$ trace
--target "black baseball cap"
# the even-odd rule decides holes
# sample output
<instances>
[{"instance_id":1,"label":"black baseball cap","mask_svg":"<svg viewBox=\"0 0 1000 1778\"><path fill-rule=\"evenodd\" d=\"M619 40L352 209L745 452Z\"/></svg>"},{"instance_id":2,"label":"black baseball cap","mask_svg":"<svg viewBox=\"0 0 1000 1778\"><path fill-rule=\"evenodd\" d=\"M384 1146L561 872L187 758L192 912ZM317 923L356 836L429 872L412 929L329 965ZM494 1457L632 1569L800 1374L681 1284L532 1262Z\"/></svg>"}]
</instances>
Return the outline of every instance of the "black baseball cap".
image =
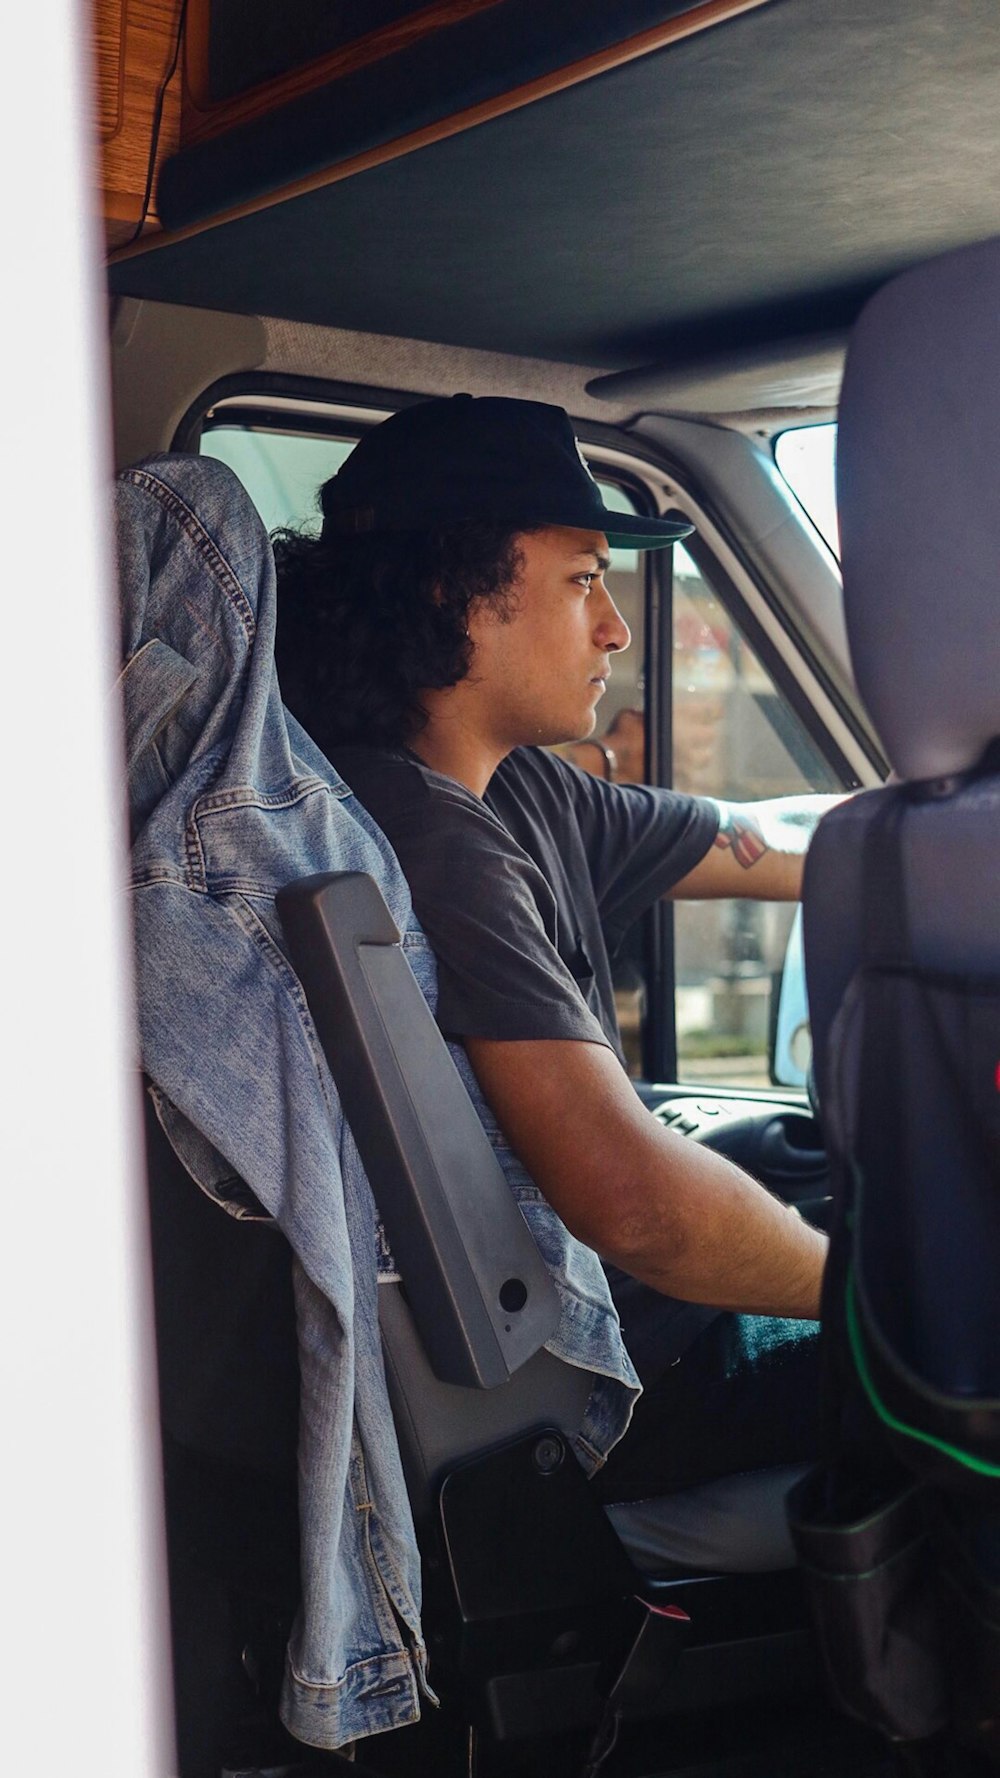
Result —
<instances>
[{"instance_id":1,"label":"black baseball cap","mask_svg":"<svg viewBox=\"0 0 1000 1778\"><path fill-rule=\"evenodd\" d=\"M509 525L514 529L554 525L604 532L611 545L645 549L661 548L691 534L692 524L608 510L581 453L567 413L557 406L528 400L459 394L406 406L369 431L321 491L324 536L443 529L470 519Z\"/></svg>"}]
</instances>

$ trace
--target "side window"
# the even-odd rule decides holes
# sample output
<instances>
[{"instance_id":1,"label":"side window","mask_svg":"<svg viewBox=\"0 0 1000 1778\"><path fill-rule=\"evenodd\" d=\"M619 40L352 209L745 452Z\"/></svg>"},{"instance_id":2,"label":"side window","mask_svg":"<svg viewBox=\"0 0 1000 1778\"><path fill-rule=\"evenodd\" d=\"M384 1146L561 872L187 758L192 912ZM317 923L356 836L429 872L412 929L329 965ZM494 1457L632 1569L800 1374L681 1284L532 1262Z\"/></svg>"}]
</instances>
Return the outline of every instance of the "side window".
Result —
<instances>
[{"instance_id":1,"label":"side window","mask_svg":"<svg viewBox=\"0 0 1000 1778\"><path fill-rule=\"evenodd\" d=\"M353 447L354 441L266 431L255 427L222 424L205 428L200 443L201 453L226 463L237 474L269 532L281 526L320 527L320 515L316 499L318 487L338 470Z\"/></svg>"},{"instance_id":2,"label":"side window","mask_svg":"<svg viewBox=\"0 0 1000 1778\"><path fill-rule=\"evenodd\" d=\"M779 471L835 556L840 557L840 547L835 478L837 427L835 421L821 424L787 429L776 438L774 445L775 460Z\"/></svg>"},{"instance_id":3,"label":"side window","mask_svg":"<svg viewBox=\"0 0 1000 1778\"><path fill-rule=\"evenodd\" d=\"M725 800L746 801L838 790L836 778L685 546L677 545L674 552L672 680L674 783L680 789ZM676 903L674 911L678 1078L684 1081L715 1081L746 1086L769 1085L768 1058L776 986L794 913L792 906L736 900Z\"/></svg>"},{"instance_id":4,"label":"side window","mask_svg":"<svg viewBox=\"0 0 1000 1778\"><path fill-rule=\"evenodd\" d=\"M673 551L671 670L673 787L727 801L750 801L838 790L838 781L687 548L678 544ZM737 900L674 904L674 1007L679 1081L753 1087L770 1084L769 1061L777 985L795 911L789 906ZM647 671L645 627L647 558L634 551L614 551L607 582L634 636L629 651L616 659L607 697L602 703L596 740L556 749L585 769L626 783L645 779L645 685ZM628 935L614 966L617 1011L630 1073L642 1074L642 1028L649 1001L646 945L641 923ZM605 503L617 510L637 510L625 489L601 482Z\"/></svg>"}]
</instances>

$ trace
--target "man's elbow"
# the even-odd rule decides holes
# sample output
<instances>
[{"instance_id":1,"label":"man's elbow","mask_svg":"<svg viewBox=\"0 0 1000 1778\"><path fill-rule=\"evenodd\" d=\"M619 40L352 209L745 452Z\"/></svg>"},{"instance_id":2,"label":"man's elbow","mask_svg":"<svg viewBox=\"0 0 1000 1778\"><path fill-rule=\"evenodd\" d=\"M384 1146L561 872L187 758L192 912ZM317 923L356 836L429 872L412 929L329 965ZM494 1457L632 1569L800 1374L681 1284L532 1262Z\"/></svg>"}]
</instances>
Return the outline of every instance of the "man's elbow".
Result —
<instances>
[{"instance_id":1,"label":"man's elbow","mask_svg":"<svg viewBox=\"0 0 1000 1778\"><path fill-rule=\"evenodd\" d=\"M624 1182L607 1186L596 1203L586 1205L576 1214L563 1212L563 1220L576 1236L595 1250L603 1260L672 1294L682 1295L695 1236L675 1210L656 1202L647 1182Z\"/></svg>"}]
</instances>

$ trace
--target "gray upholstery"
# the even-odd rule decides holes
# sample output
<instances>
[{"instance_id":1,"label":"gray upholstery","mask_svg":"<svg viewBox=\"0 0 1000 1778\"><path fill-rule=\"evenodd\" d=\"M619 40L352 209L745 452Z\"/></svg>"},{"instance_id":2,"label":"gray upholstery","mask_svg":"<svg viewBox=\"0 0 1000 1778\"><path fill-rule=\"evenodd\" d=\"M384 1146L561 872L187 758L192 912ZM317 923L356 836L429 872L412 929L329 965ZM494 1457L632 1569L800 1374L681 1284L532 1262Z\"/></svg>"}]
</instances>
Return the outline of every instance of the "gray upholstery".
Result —
<instances>
[{"instance_id":1,"label":"gray upholstery","mask_svg":"<svg viewBox=\"0 0 1000 1778\"><path fill-rule=\"evenodd\" d=\"M409 1495L418 1524L430 1517L436 1500L435 1482L447 1468L475 1452L487 1450L537 1427L556 1425L571 1438L581 1422L592 1383L591 1373L568 1366L543 1349L500 1387L485 1391L442 1383L430 1369L400 1285L385 1282L379 1290L380 1320L388 1383ZM801 1470L782 1467L732 1476L673 1495L607 1509L610 1520L639 1570L652 1574L678 1571L763 1572L792 1566L794 1557L784 1520L784 1497Z\"/></svg>"},{"instance_id":2,"label":"gray upholstery","mask_svg":"<svg viewBox=\"0 0 1000 1778\"><path fill-rule=\"evenodd\" d=\"M543 1425L555 1425L571 1436L583 1419L592 1381L590 1373L567 1365L543 1349L536 1353L498 1388L476 1389L440 1381L430 1366L401 1286L387 1281L379 1286L379 1317L388 1387L411 1505L418 1524L427 1519L435 1504L434 1482L449 1467L476 1452L485 1450Z\"/></svg>"},{"instance_id":3,"label":"gray upholstery","mask_svg":"<svg viewBox=\"0 0 1000 1778\"><path fill-rule=\"evenodd\" d=\"M997 730L1000 675L1000 239L941 256L891 282L867 305L850 340L840 411L838 479L846 621L856 679L896 774L917 780L958 772L974 763Z\"/></svg>"},{"instance_id":4,"label":"gray upholstery","mask_svg":"<svg viewBox=\"0 0 1000 1778\"><path fill-rule=\"evenodd\" d=\"M734 1573L767 1572L793 1566L795 1559L785 1512L785 1498L789 1489L806 1473L804 1467L792 1465L726 1476L669 1496L609 1506L605 1511L639 1570L652 1575L682 1570Z\"/></svg>"},{"instance_id":5,"label":"gray upholstery","mask_svg":"<svg viewBox=\"0 0 1000 1778\"><path fill-rule=\"evenodd\" d=\"M855 675L898 778L939 778L971 768L1000 727L1000 241L992 241L942 257L893 281L868 305L849 344L838 446L845 610ZM1000 871L1000 789L988 778L963 786L957 793L912 802L901 841L914 956L925 965L947 970L996 970L1000 961L1000 920L996 892ZM827 1089L825 1049L830 1025L859 960L862 910L861 859L865 831L885 794L877 790L839 805L819 825L806 864L804 939L817 1079L821 1102Z\"/></svg>"}]
</instances>

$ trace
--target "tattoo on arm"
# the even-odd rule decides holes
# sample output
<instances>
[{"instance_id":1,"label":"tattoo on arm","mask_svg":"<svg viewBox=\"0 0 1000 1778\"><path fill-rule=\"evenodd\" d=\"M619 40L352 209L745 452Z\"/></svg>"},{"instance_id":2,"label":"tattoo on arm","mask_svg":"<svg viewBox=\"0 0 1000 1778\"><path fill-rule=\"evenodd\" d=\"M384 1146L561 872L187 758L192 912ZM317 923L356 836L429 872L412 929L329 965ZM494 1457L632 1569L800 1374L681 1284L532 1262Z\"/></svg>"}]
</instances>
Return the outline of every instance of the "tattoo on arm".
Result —
<instances>
[{"instance_id":1,"label":"tattoo on arm","mask_svg":"<svg viewBox=\"0 0 1000 1778\"><path fill-rule=\"evenodd\" d=\"M732 808L724 803L720 805L720 820L719 829L714 843L716 847L732 850L736 862L744 869L750 869L769 849L759 822L752 814Z\"/></svg>"}]
</instances>

